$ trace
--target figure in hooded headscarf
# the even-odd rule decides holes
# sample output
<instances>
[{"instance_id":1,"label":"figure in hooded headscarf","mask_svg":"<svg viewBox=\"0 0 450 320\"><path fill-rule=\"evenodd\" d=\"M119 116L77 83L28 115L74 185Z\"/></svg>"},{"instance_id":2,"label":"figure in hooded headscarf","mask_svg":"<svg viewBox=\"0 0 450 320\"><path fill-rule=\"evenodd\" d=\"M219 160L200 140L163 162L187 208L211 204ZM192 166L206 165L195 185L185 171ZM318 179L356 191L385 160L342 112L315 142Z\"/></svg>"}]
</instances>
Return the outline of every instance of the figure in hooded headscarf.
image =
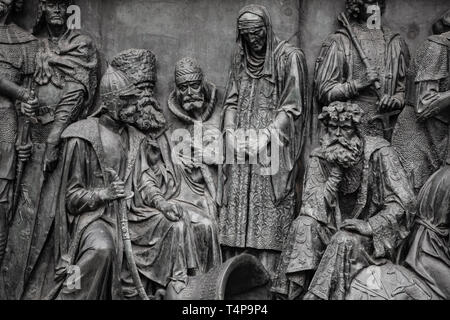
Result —
<instances>
[{"instance_id":1,"label":"figure in hooded headscarf","mask_svg":"<svg viewBox=\"0 0 450 320\"><path fill-rule=\"evenodd\" d=\"M301 50L284 41L280 41L273 33L271 19L265 7L254 5L244 7L240 12L237 23L237 51L232 62L223 113L223 131L226 136L227 155L229 150L241 151L245 150L245 161L240 161L237 165L237 159L227 157L226 162L222 169L219 190L221 194L222 207L219 215L220 237L225 259L244 251L251 252L260 259L268 271L274 274L283 244L294 216L296 194L295 185L299 167L298 163L305 139L305 125L309 112L307 102L307 70L304 56ZM242 148L243 138L236 145L233 133L239 130L246 132L249 137L259 136L258 143L251 139L250 143ZM258 156L263 159L268 148L272 150L271 162L249 160ZM264 171L276 162L275 170Z\"/></svg>"}]
</instances>

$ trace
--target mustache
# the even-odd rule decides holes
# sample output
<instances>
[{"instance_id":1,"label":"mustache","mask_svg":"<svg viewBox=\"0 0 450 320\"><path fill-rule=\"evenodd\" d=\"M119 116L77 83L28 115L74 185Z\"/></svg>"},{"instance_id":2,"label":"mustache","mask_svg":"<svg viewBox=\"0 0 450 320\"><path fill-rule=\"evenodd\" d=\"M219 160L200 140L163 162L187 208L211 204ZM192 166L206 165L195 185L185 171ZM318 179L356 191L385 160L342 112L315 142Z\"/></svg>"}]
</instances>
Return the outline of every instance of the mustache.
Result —
<instances>
[{"instance_id":1,"label":"mustache","mask_svg":"<svg viewBox=\"0 0 450 320\"><path fill-rule=\"evenodd\" d=\"M185 97L187 98L183 98L183 102L185 103L194 102L202 102L203 100L203 98L201 97Z\"/></svg>"},{"instance_id":2,"label":"mustache","mask_svg":"<svg viewBox=\"0 0 450 320\"><path fill-rule=\"evenodd\" d=\"M321 143L322 148L324 151L325 157L329 163L336 163L346 168L350 167L357 164L360 160L363 153L363 143L360 137L356 136L349 139L342 137L337 138L326 135L322 138Z\"/></svg>"},{"instance_id":3,"label":"mustache","mask_svg":"<svg viewBox=\"0 0 450 320\"><path fill-rule=\"evenodd\" d=\"M165 117L163 113L153 107L148 108L144 108L139 110L136 123L139 129L146 131L150 129L160 129L165 126L167 122Z\"/></svg>"}]
</instances>

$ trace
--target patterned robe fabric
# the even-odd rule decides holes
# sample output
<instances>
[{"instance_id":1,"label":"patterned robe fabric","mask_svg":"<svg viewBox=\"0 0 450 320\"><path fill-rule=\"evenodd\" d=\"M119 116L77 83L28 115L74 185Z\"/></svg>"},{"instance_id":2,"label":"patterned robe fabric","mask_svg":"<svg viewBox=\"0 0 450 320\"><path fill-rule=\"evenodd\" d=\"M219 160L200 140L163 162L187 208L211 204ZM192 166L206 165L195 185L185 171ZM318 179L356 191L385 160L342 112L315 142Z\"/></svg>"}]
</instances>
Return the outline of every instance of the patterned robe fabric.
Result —
<instances>
[{"instance_id":1,"label":"patterned robe fabric","mask_svg":"<svg viewBox=\"0 0 450 320\"><path fill-rule=\"evenodd\" d=\"M294 221L283 251L278 277L274 287L276 292L286 295L298 285L307 291L309 279L305 279L305 271L316 272L308 289L322 299L341 299L345 297L346 286L357 272L374 261L382 259L394 259L396 250L403 239L407 237L412 217L415 213L415 199L414 194L396 153L385 139L366 137L365 141L364 158L358 174L340 184L348 187L339 192L337 204L333 205L325 187L329 173L329 169L320 149L313 152L307 171L302 208L299 217ZM356 217L369 222L374 232L371 238L344 231L338 231L335 220L336 207L341 211L342 221Z\"/></svg>"},{"instance_id":2,"label":"patterned robe fabric","mask_svg":"<svg viewBox=\"0 0 450 320\"><path fill-rule=\"evenodd\" d=\"M252 74L248 69L246 59L249 52L239 49L233 62L226 97L224 113L230 110L236 110L236 118L232 129L255 130L267 129L273 124L278 114L283 112L289 117L289 125L285 128L274 128L279 130L283 146L279 148L280 169L274 175L260 175L261 165L244 164L228 164L223 166L223 189L222 206L219 216L220 237L222 246L231 248L264 250L275 256L279 255L294 215L296 197L295 192L295 184L298 172L298 161L304 145L307 113L307 70L304 56L301 50L285 42L280 42L273 34L269 16L258 11L256 12L265 19L267 31L267 51L263 69L259 75ZM272 266L266 265L269 272L273 272L275 262ZM239 45L243 48L242 40L238 40Z\"/></svg>"}]
</instances>

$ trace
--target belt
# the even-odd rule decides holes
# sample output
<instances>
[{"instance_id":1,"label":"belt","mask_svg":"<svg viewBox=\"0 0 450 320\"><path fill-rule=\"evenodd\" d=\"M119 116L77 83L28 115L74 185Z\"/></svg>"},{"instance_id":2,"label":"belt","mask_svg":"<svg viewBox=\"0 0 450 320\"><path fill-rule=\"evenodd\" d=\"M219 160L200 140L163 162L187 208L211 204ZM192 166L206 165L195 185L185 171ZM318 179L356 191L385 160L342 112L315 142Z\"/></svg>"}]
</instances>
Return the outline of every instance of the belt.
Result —
<instances>
[{"instance_id":1,"label":"belt","mask_svg":"<svg viewBox=\"0 0 450 320\"><path fill-rule=\"evenodd\" d=\"M52 105L48 106L43 106L39 107L36 111L36 117L38 118L39 122L45 125L46 124L53 122L55 118L55 111L57 106L55 105Z\"/></svg>"},{"instance_id":2,"label":"belt","mask_svg":"<svg viewBox=\"0 0 450 320\"><path fill-rule=\"evenodd\" d=\"M52 105L48 106L40 106L36 111L36 116L41 116L50 113L50 114L54 115L56 107L56 105Z\"/></svg>"}]
</instances>

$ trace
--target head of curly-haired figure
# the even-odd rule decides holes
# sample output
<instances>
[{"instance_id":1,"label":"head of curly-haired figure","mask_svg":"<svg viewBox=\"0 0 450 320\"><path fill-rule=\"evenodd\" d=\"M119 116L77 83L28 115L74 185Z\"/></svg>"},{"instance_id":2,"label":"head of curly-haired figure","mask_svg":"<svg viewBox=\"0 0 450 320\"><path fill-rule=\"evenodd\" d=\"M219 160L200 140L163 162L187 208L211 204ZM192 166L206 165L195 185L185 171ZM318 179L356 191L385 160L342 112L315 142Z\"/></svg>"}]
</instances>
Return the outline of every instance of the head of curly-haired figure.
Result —
<instances>
[{"instance_id":1,"label":"head of curly-haired figure","mask_svg":"<svg viewBox=\"0 0 450 320\"><path fill-rule=\"evenodd\" d=\"M162 111L161 107L159 103L154 97L150 96L141 96L136 105L136 116L135 127L136 127L143 132L147 133L152 132L157 132L166 126L166 119Z\"/></svg>"},{"instance_id":2,"label":"head of curly-haired figure","mask_svg":"<svg viewBox=\"0 0 450 320\"><path fill-rule=\"evenodd\" d=\"M0 0L0 19L5 20L10 14L15 13L19 13L22 11L24 3L23 0Z\"/></svg>"},{"instance_id":3,"label":"head of curly-haired figure","mask_svg":"<svg viewBox=\"0 0 450 320\"><path fill-rule=\"evenodd\" d=\"M321 140L321 147L327 162L338 165L344 168L349 168L359 163L362 157L364 144L362 135L359 129L363 114L363 110L356 104L345 102L335 102L327 107L323 108L322 112L319 116L319 120L322 122L326 129L325 133Z\"/></svg>"},{"instance_id":4,"label":"head of curly-haired figure","mask_svg":"<svg viewBox=\"0 0 450 320\"><path fill-rule=\"evenodd\" d=\"M437 35L442 34L448 32L450 32L450 10L446 11L433 25L433 34Z\"/></svg>"},{"instance_id":5,"label":"head of curly-haired figure","mask_svg":"<svg viewBox=\"0 0 450 320\"><path fill-rule=\"evenodd\" d=\"M346 0L346 10L348 17L352 20L359 22L365 22L374 14L368 10L370 6L377 5L380 7L381 15L383 15L386 7L386 0Z\"/></svg>"}]
</instances>

